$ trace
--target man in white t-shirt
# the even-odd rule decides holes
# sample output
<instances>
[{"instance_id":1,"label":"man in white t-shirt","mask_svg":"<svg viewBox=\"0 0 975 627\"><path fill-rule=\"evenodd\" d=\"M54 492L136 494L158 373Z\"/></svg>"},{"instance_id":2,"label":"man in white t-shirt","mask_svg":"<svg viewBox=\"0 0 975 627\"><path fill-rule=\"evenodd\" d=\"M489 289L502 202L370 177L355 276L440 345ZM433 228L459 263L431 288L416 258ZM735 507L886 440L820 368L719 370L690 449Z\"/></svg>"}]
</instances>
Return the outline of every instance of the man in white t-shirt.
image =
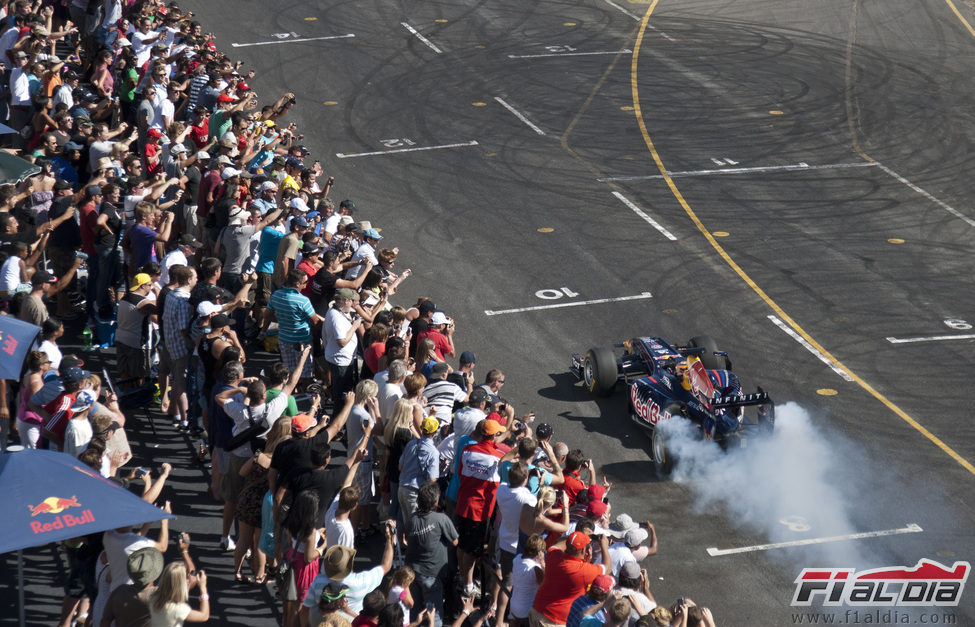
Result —
<instances>
[{"instance_id":1,"label":"man in white t-shirt","mask_svg":"<svg viewBox=\"0 0 975 627\"><path fill-rule=\"evenodd\" d=\"M327 547L338 545L354 548L355 532L350 516L357 506L361 493L359 485L350 485L342 488L326 512L325 521Z\"/></svg>"},{"instance_id":2,"label":"man in white t-shirt","mask_svg":"<svg viewBox=\"0 0 975 627\"><path fill-rule=\"evenodd\" d=\"M322 236L326 242L330 242L332 238L338 230L341 219L345 216L350 216L350 219L355 210L355 206L353 201L347 199L340 203L338 211L327 218L322 229Z\"/></svg>"},{"instance_id":3,"label":"man in white t-shirt","mask_svg":"<svg viewBox=\"0 0 975 627\"><path fill-rule=\"evenodd\" d=\"M189 265L188 258L195 255L204 244L199 241L191 234L185 233L179 237L178 247L171 251L165 256L161 265L161 275L159 283L162 287L169 283L169 269L175 265Z\"/></svg>"},{"instance_id":4,"label":"man in white t-shirt","mask_svg":"<svg viewBox=\"0 0 975 627\"><path fill-rule=\"evenodd\" d=\"M380 265L376 253L376 247L382 238L376 229L370 228L364 231L363 236L363 241L356 249L350 261L360 262L367 261L371 262L374 267ZM365 270L365 264L357 265L349 267L344 278L348 280L354 280Z\"/></svg>"},{"instance_id":5,"label":"man in white t-shirt","mask_svg":"<svg viewBox=\"0 0 975 627\"><path fill-rule=\"evenodd\" d=\"M154 32L151 30L152 24L148 18L144 17L140 19L138 30L133 33L131 39L132 50L136 55L136 67L141 68L149 59L152 49L152 45L160 39L164 33L160 32Z\"/></svg>"},{"instance_id":6,"label":"man in white t-shirt","mask_svg":"<svg viewBox=\"0 0 975 627\"><path fill-rule=\"evenodd\" d=\"M391 362L387 371L388 376L386 382L380 385L377 397L380 414L383 418L389 418L392 414L393 407L397 401L405 395L405 390L403 384L408 373L407 363L400 358Z\"/></svg>"},{"instance_id":7,"label":"man in white t-shirt","mask_svg":"<svg viewBox=\"0 0 975 627\"><path fill-rule=\"evenodd\" d=\"M168 518L163 518L160 522L160 532L158 541L154 541L147 537L134 532L132 526L106 531L103 535L103 546L108 558L111 577L110 590L113 591L121 585L134 583L128 574L127 563L128 556L140 549L147 547L154 547L164 553L168 547L169 539ZM168 500L162 510L168 514L171 513L170 505Z\"/></svg>"},{"instance_id":8,"label":"man in white t-shirt","mask_svg":"<svg viewBox=\"0 0 975 627\"><path fill-rule=\"evenodd\" d=\"M359 294L350 288L339 288L335 293L333 308L328 309L323 327L323 339L325 343L324 357L331 374L331 399L341 399L347 391L352 390L354 379L354 358L358 342L357 332L362 327L362 318L353 312L353 303L359 300Z\"/></svg>"},{"instance_id":9,"label":"man in white t-shirt","mask_svg":"<svg viewBox=\"0 0 975 627\"><path fill-rule=\"evenodd\" d=\"M521 512L525 507L534 508L537 502L537 497L533 495L528 487L529 469L522 461L511 466L508 472L508 482L499 484L496 494L498 512L500 516L500 521L497 544L498 556L497 578L493 580L492 589L503 585L507 592L497 596L500 616L505 612L511 592L511 576L519 538L519 524Z\"/></svg>"}]
</instances>

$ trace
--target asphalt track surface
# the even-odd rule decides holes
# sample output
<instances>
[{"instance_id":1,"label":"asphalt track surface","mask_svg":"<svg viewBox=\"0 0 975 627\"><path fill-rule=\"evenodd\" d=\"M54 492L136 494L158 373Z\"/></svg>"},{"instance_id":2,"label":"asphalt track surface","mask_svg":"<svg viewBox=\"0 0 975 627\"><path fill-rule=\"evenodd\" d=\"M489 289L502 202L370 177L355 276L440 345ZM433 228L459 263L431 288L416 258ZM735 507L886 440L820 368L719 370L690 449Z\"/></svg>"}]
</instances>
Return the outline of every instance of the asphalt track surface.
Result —
<instances>
[{"instance_id":1,"label":"asphalt track surface","mask_svg":"<svg viewBox=\"0 0 975 627\"><path fill-rule=\"evenodd\" d=\"M924 557L947 565L973 559L975 444L970 388L975 301L969 276L975 249L969 63L975 42L972 11L963 2L894 0L882 2L595 0L563 2L186 2L227 52L259 73L253 84L266 102L285 90L298 95L294 114L312 151L336 180L335 199L350 197L416 274L403 285L399 303L428 294L458 322L457 345L478 351L480 375L497 366L506 372L505 396L555 426L556 438L584 449L613 481L613 509L655 522L661 551L647 563L658 602L685 596L712 607L720 625L794 625L793 582L803 567L912 567ZM746 388L762 383L779 403L779 433L773 443L711 465L700 459L682 480L661 480L654 474L645 434L627 422L625 394L595 401L568 373L569 354L646 333L679 342L706 332L728 351ZM274 624L267 597L228 586L213 602L217 624ZM969 593L953 608L896 608L904 621L953 617L957 625L975 624L975 596ZM180 526L216 544L215 507L202 505L184 513ZM200 491L199 470L189 469L173 483L187 499ZM853 534L871 536L798 546L756 547ZM213 553L205 567L229 574L229 556ZM171 435L163 446L189 460L186 442ZM826 608L839 624L866 621L841 609Z\"/></svg>"}]
</instances>

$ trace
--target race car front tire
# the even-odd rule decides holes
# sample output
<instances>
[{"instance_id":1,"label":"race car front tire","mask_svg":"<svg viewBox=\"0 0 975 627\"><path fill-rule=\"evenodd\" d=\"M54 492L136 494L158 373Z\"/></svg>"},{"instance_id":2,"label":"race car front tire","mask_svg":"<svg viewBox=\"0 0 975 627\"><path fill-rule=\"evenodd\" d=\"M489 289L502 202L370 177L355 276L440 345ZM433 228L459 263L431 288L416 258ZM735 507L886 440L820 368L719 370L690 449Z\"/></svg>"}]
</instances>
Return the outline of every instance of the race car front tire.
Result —
<instances>
[{"instance_id":1,"label":"race car front tire","mask_svg":"<svg viewBox=\"0 0 975 627\"><path fill-rule=\"evenodd\" d=\"M618 378L618 366L616 356L612 349L604 347L593 347L588 350L585 356L583 364L583 378L587 388L593 395L602 397L609 396L614 391Z\"/></svg>"}]
</instances>

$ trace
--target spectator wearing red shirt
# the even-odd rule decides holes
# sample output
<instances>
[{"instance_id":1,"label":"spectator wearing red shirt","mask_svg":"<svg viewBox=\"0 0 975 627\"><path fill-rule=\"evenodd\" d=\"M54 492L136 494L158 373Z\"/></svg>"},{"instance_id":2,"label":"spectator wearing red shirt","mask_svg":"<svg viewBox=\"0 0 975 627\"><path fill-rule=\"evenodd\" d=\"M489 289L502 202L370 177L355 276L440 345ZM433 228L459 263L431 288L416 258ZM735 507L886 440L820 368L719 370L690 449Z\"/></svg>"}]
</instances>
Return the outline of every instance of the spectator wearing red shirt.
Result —
<instances>
[{"instance_id":1,"label":"spectator wearing red shirt","mask_svg":"<svg viewBox=\"0 0 975 627\"><path fill-rule=\"evenodd\" d=\"M417 342L421 341L425 338L430 338L434 343L434 350L438 360L443 361L448 357L452 358L456 356L452 337L454 330L454 325L453 320L449 318L442 312L436 310L433 314L427 329L419 334Z\"/></svg>"},{"instance_id":2,"label":"spectator wearing red shirt","mask_svg":"<svg viewBox=\"0 0 975 627\"><path fill-rule=\"evenodd\" d=\"M531 627L551 627L565 625L573 601L585 592L595 578L612 570L608 547L607 535L600 535L599 540L602 556L602 564L590 564L593 552L590 537L577 530L547 551L544 578L536 594L530 614Z\"/></svg>"},{"instance_id":3,"label":"spectator wearing red shirt","mask_svg":"<svg viewBox=\"0 0 975 627\"><path fill-rule=\"evenodd\" d=\"M209 213L212 206L219 196L218 193L223 183L221 176L221 171L224 166L220 159L214 158L208 164L208 168L201 178L197 201L197 216L204 219L200 224L201 230L205 223L205 218Z\"/></svg>"},{"instance_id":4,"label":"spectator wearing red shirt","mask_svg":"<svg viewBox=\"0 0 975 627\"><path fill-rule=\"evenodd\" d=\"M95 249L95 243L99 229L98 225L99 215L98 209L103 199L103 193L101 187L95 183L84 188L84 203L81 207L79 216L80 230L83 251L88 255L88 276L86 292L86 308L90 322L94 322L94 314L97 308L96 304L98 293L99 256Z\"/></svg>"},{"instance_id":5,"label":"spectator wearing red shirt","mask_svg":"<svg viewBox=\"0 0 975 627\"><path fill-rule=\"evenodd\" d=\"M458 563L459 573L465 578L464 594L469 597L474 593L473 574L476 556L481 552L486 535L489 521L495 506L497 489L500 482L499 466L501 461L515 458L516 449L506 455L497 447L507 430L498 421L486 419L479 424L475 432L479 441L464 448L461 452L461 460L459 469L460 483L457 496Z\"/></svg>"},{"instance_id":6,"label":"spectator wearing red shirt","mask_svg":"<svg viewBox=\"0 0 975 627\"><path fill-rule=\"evenodd\" d=\"M93 184L85 187L83 204L80 209L80 231L83 251L90 256L95 256L95 242L97 230L97 223L99 215L98 209L103 197L102 189L99 185Z\"/></svg>"},{"instance_id":7,"label":"spectator wearing red shirt","mask_svg":"<svg viewBox=\"0 0 975 627\"><path fill-rule=\"evenodd\" d=\"M366 333L366 348L364 352L364 362L369 371L371 377L380 372L379 361L386 351L386 342L389 337L389 326L379 323L373 325Z\"/></svg>"},{"instance_id":8,"label":"spectator wearing red shirt","mask_svg":"<svg viewBox=\"0 0 975 627\"><path fill-rule=\"evenodd\" d=\"M43 436L49 441L54 443L59 451L63 450L65 432L69 421L73 414L71 408L75 401L77 394L85 385L90 373L78 366L67 366L59 376L65 389L55 399L44 406L42 412L38 412L45 421L42 432Z\"/></svg>"},{"instance_id":9,"label":"spectator wearing red shirt","mask_svg":"<svg viewBox=\"0 0 975 627\"><path fill-rule=\"evenodd\" d=\"M302 256L302 261L297 265L297 269L304 271L308 276L308 281L306 286L301 291L302 294L310 298L312 296L313 278L322 267L323 265L320 259L321 248L313 242L305 242L301 250Z\"/></svg>"},{"instance_id":10,"label":"spectator wearing red shirt","mask_svg":"<svg viewBox=\"0 0 975 627\"><path fill-rule=\"evenodd\" d=\"M202 150L209 146L208 138L209 134L209 113L205 107L197 106L193 109L194 118L190 128L190 137L196 147L197 150Z\"/></svg>"},{"instance_id":11,"label":"spectator wearing red shirt","mask_svg":"<svg viewBox=\"0 0 975 627\"><path fill-rule=\"evenodd\" d=\"M161 152L161 148L160 141L163 136L162 132L154 128L150 128L146 133L147 140L143 152L143 162L148 179L162 171L162 162L160 158Z\"/></svg>"},{"instance_id":12,"label":"spectator wearing red shirt","mask_svg":"<svg viewBox=\"0 0 975 627\"><path fill-rule=\"evenodd\" d=\"M570 507L575 504L579 492L588 489L591 484L596 483L596 476L593 463L591 459L585 459L584 452L580 449L575 449L570 451L566 456L564 466L564 490L568 494L570 502ZM588 470L590 481L586 482L582 480L580 473L583 470Z\"/></svg>"}]
</instances>

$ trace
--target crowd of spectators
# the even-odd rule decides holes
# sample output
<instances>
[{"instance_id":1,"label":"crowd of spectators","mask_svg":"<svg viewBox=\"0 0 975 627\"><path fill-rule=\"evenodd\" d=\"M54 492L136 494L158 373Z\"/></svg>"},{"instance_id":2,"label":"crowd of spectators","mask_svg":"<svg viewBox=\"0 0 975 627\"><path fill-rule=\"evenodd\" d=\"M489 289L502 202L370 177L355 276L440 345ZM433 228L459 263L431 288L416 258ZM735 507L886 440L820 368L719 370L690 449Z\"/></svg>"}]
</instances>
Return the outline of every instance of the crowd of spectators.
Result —
<instances>
[{"instance_id":1,"label":"crowd of spectators","mask_svg":"<svg viewBox=\"0 0 975 627\"><path fill-rule=\"evenodd\" d=\"M297 99L290 93L259 107L252 74L224 55L191 14L157 0L14 1L7 4L0 35L0 59L5 63L3 117L15 133L3 136L7 148L40 168L40 173L0 189L1 294L5 311L42 328L20 379L1 382L3 441L62 450L156 503L172 468L125 470L132 459L120 397L155 389L160 408L176 429L203 437L201 454L212 462L210 494L223 503L219 539L240 585L274 586L285 626L493 625L498 627L715 625L709 610L683 598L664 608L652 595L646 560L657 552L656 529L610 507L611 486L583 451L555 439L552 425L516 413L503 394L504 371L481 368L474 350L455 335L455 322L429 297L404 307L395 296L410 272L395 270L399 250L366 220L352 200L332 201L333 180L309 156L296 125L284 120ZM66 542L71 574L62 608L61 625L175 625L209 620L207 575L194 566L186 533L177 538L178 558L167 563L168 525L162 520L157 541L147 535L148 527L118 529ZM115 347L114 387L85 368L86 354L61 354L64 321L77 320L95 340ZM376 545L382 557L367 569L353 558ZM333 451L344 451L344 462L332 464Z\"/></svg>"}]
</instances>

